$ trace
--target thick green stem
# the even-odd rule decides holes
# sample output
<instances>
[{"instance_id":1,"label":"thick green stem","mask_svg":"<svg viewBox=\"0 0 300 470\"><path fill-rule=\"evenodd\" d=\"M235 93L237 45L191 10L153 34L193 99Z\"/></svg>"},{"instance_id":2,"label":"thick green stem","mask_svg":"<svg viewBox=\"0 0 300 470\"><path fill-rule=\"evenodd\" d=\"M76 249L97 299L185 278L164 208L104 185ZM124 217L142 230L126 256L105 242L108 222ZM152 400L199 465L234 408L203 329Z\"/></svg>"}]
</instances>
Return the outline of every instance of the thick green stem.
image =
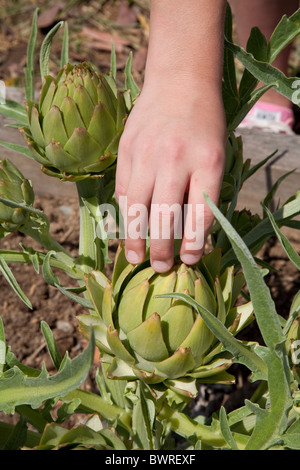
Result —
<instances>
[{"instance_id":1,"label":"thick green stem","mask_svg":"<svg viewBox=\"0 0 300 470\"><path fill-rule=\"evenodd\" d=\"M50 257L50 263L51 267L56 268L62 270L71 277L75 279L84 280L84 274L82 270L78 268L74 265L66 265L62 260L55 257ZM29 254L12 250L0 250L0 255L8 264L11 263L32 264ZM41 252L36 252L39 265L43 264L46 254Z\"/></svg>"},{"instance_id":2,"label":"thick green stem","mask_svg":"<svg viewBox=\"0 0 300 470\"><path fill-rule=\"evenodd\" d=\"M8 436L14 431L15 427L15 425L9 423L1 422L0 423L0 450L3 450L3 446L6 444ZM39 445L41 437L39 433L29 430L27 432L25 446L29 448L32 448Z\"/></svg>"},{"instance_id":3,"label":"thick green stem","mask_svg":"<svg viewBox=\"0 0 300 470\"><path fill-rule=\"evenodd\" d=\"M87 179L76 183L79 198L80 214L80 226L79 249L79 255L78 262L83 270L85 272L89 272L99 266L99 258L101 255L97 249L97 244L95 243L96 237L96 227L95 220L91 215L84 201L97 197L98 180L93 178Z\"/></svg>"},{"instance_id":4,"label":"thick green stem","mask_svg":"<svg viewBox=\"0 0 300 470\"><path fill-rule=\"evenodd\" d=\"M171 425L171 429L178 434L186 438L190 436L196 436L200 440L209 445L218 447L225 446L226 442L220 433L212 432L209 426L203 425L193 420L184 414L178 411L173 409L166 405L165 404L158 416L158 420L166 420Z\"/></svg>"},{"instance_id":5,"label":"thick green stem","mask_svg":"<svg viewBox=\"0 0 300 470\"><path fill-rule=\"evenodd\" d=\"M81 403L80 408L90 413L98 413L100 416L109 421L112 422L118 421L118 424L131 433L132 428L131 419L131 415L123 409L115 405L106 402L106 400L100 396L93 393L84 391L79 389L76 389L68 394L66 397L62 398L63 402L68 402L75 399L80 399Z\"/></svg>"},{"instance_id":6,"label":"thick green stem","mask_svg":"<svg viewBox=\"0 0 300 470\"><path fill-rule=\"evenodd\" d=\"M227 446L227 444L220 431L212 431L210 427L197 422L192 419L183 413L173 409L166 405L164 405L158 416L158 420L166 420L170 424L172 431L187 439L195 436L205 444L212 447L221 448ZM245 448L245 436L241 436L233 434L239 448L241 450Z\"/></svg>"},{"instance_id":7,"label":"thick green stem","mask_svg":"<svg viewBox=\"0 0 300 470\"><path fill-rule=\"evenodd\" d=\"M53 239L48 230L41 230L33 224L34 225L27 225L19 229L19 231L29 236L35 240L39 243L48 251L52 251L52 250L56 252L56 257L69 267L74 266L75 262L74 258L54 239Z\"/></svg>"}]
</instances>

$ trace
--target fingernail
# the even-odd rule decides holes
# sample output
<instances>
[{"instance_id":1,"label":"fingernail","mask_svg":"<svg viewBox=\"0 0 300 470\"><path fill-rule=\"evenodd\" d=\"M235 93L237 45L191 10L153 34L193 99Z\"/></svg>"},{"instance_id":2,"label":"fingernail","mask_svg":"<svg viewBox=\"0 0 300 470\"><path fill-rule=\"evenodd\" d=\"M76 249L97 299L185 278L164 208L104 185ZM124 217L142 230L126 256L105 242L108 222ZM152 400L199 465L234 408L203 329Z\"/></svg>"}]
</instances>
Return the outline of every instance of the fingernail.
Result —
<instances>
[{"instance_id":1,"label":"fingernail","mask_svg":"<svg viewBox=\"0 0 300 470\"><path fill-rule=\"evenodd\" d=\"M166 272L171 268L170 264L166 263L167 262L157 261L153 261L152 264L153 269L157 272L161 273Z\"/></svg>"},{"instance_id":2,"label":"fingernail","mask_svg":"<svg viewBox=\"0 0 300 470\"><path fill-rule=\"evenodd\" d=\"M128 250L126 253L126 257L127 261L131 264L138 264L140 262L140 258L138 254L134 251L132 250Z\"/></svg>"},{"instance_id":3,"label":"fingernail","mask_svg":"<svg viewBox=\"0 0 300 470\"><path fill-rule=\"evenodd\" d=\"M181 259L184 264L191 265L196 264L199 260L200 259L199 256L191 254L183 254L181 257Z\"/></svg>"}]
</instances>

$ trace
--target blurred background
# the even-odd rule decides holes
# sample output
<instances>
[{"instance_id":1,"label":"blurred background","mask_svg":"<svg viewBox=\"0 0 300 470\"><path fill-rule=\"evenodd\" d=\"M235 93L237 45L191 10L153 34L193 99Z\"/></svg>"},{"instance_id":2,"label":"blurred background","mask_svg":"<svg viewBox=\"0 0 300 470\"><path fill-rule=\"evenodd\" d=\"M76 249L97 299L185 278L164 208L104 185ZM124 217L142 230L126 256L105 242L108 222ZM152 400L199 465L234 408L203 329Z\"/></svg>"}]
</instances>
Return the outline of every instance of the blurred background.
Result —
<instances>
[{"instance_id":1,"label":"blurred background","mask_svg":"<svg viewBox=\"0 0 300 470\"><path fill-rule=\"evenodd\" d=\"M36 53L36 82L38 87L39 73L38 59L40 46L47 33L57 22L62 20L67 21L69 27L70 45L70 62L88 61L103 72L109 71L110 61L111 42L113 41L117 56L117 66L120 79L130 50L133 54L133 73L138 86L142 84L148 41L150 0L92 0L88 1L76 0L49 1L41 0L0 0L0 80L4 81L7 86L14 87L24 87L24 67L26 63L26 57L28 41L30 34L32 19L35 9L39 7L38 26L38 37ZM55 74L59 67L60 55L63 36L63 27L56 35L52 45L50 67L51 73Z\"/></svg>"}]
</instances>

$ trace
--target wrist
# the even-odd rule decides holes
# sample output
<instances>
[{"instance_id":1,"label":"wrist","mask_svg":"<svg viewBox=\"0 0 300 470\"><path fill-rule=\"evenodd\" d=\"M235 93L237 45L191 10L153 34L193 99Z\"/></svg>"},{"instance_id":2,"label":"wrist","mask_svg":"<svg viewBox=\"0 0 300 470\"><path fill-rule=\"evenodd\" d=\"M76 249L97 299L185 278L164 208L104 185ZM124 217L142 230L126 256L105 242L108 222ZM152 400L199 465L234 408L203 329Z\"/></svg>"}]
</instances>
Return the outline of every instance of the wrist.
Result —
<instances>
[{"instance_id":1,"label":"wrist","mask_svg":"<svg viewBox=\"0 0 300 470\"><path fill-rule=\"evenodd\" d=\"M174 108L178 114L178 110L190 108L202 108L211 107L212 109L219 110L223 109L222 88L222 80L215 77L211 79L200 75L194 76L185 73L175 74L167 74L163 77L152 73L148 75L146 73L144 84L142 91L143 100L147 102L150 107L154 101L172 114Z\"/></svg>"}]
</instances>

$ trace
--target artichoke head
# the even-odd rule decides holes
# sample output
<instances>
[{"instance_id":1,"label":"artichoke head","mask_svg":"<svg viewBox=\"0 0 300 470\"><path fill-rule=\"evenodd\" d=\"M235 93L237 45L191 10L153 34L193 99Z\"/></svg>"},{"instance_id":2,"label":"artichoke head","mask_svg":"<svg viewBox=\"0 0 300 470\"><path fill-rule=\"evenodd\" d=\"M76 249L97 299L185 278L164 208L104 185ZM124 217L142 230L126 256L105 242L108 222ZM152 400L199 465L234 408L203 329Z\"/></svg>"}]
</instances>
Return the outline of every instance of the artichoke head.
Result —
<instances>
[{"instance_id":1,"label":"artichoke head","mask_svg":"<svg viewBox=\"0 0 300 470\"><path fill-rule=\"evenodd\" d=\"M8 201L19 204L24 204L32 206L34 201L34 192L30 181L26 179L16 167L15 165L8 160L0 161L0 197ZM21 207L12 207L4 202L0 202L0 225L7 231L14 231L27 222L29 216L27 211Z\"/></svg>"},{"instance_id":2,"label":"artichoke head","mask_svg":"<svg viewBox=\"0 0 300 470\"><path fill-rule=\"evenodd\" d=\"M46 76L38 105L27 101L28 128L24 126L21 130L34 159L42 165L42 170L48 175L57 177L62 180L77 181L92 176L100 176L113 165L116 159L119 140L122 133L126 116L130 107L130 95L117 89L116 83L111 74L100 74L94 70L90 64L84 62L74 66L67 64L61 69L57 77Z\"/></svg>"},{"instance_id":3,"label":"artichoke head","mask_svg":"<svg viewBox=\"0 0 300 470\"><path fill-rule=\"evenodd\" d=\"M220 194L220 199L219 203L221 208L231 202L237 191L241 189L249 171L251 162L250 159L244 161L243 154L243 144L241 136L236 136L233 132L228 138L226 144L226 153L224 174Z\"/></svg>"},{"instance_id":4,"label":"artichoke head","mask_svg":"<svg viewBox=\"0 0 300 470\"><path fill-rule=\"evenodd\" d=\"M80 329L84 335L88 337L91 326L94 328L96 343L100 350L103 363L108 363L107 376L112 379L141 380L151 385L163 383L167 386L188 394L193 386L196 395L196 381L209 382L232 383L233 377L225 371L232 363L232 357L225 351L206 325L199 313L182 299L156 296L173 293L184 293L193 298L214 315L235 335L252 319L252 304L248 303L239 307L234 307L237 296L245 282L242 274L234 275L233 268L228 268L220 276L220 250L217 249L205 256L197 266L190 267L178 262L168 273L159 274L154 271L148 261L135 267L127 262L124 253L124 248L121 243L118 250L111 282L102 272L92 272L86 275L87 289L95 310L91 315L82 315L78 317Z\"/></svg>"},{"instance_id":5,"label":"artichoke head","mask_svg":"<svg viewBox=\"0 0 300 470\"><path fill-rule=\"evenodd\" d=\"M300 290L293 300L292 304L290 308L290 312L289 317L287 321L287 325L289 325L286 342L286 347L288 355L290 367L293 375L299 386L300 382L300 315L299 311L300 307Z\"/></svg>"}]
</instances>

